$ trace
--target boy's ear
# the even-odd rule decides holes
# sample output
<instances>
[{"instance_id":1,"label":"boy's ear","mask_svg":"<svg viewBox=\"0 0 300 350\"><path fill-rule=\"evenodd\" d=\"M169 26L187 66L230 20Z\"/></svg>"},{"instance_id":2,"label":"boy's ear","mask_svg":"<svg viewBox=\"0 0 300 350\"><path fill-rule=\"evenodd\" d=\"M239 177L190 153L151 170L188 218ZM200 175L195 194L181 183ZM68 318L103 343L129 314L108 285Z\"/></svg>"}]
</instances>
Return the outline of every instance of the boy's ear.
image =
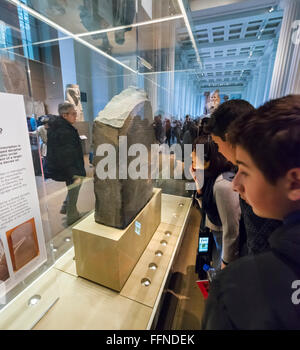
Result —
<instances>
[{"instance_id":1,"label":"boy's ear","mask_svg":"<svg viewBox=\"0 0 300 350\"><path fill-rule=\"evenodd\" d=\"M300 168L293 168L288 171L285 177L287 181L287 186L288 192L287 194L289 199L293 201L297 201L300 200Z\"/></svg>"}]
</instances>

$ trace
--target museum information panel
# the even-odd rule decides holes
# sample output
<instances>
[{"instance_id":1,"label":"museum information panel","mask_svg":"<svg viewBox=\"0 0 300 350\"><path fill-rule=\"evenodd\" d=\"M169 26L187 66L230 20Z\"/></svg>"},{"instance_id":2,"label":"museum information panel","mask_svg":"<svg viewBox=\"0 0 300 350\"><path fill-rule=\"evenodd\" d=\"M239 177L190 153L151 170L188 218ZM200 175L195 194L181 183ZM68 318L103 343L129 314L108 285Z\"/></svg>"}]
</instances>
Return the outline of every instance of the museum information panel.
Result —
<instances>
[{"instance_id":1,"label":"museum information panel","mask_svg":"<svg viewBox=\"0 0 300 350\"><path fill-rule=\"evenodd\" d=\"M2 305L6 293L23 280L31 273L47 260L46 250L37 191L26 118L23 96L19 95L0 93L1 116L0 123L0 296L2 299Z\"/></svg>"}]
</instances>

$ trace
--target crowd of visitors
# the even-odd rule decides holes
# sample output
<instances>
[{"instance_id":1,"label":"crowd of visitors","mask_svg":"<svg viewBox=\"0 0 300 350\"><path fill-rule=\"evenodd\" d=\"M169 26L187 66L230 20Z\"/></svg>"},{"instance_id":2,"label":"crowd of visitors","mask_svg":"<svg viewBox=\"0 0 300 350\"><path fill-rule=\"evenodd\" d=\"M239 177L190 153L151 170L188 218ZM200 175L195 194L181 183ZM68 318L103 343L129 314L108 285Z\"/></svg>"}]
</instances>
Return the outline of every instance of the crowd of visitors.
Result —
<instances>
[{"instance_id":1,"label":"crowd of visitors","mask_svg":"<svg viewBox=\"0 0 300 350\"><path fill-rule=\"evenodd\" d=\"M170 146L175 143L182 145L187 144L193 144L193 142L198 136L202 134L202 130L203 126L209 118L205 117L200 119L200 117L193 119L188 115L186 115L183 124L181 120L177 120L174 118L165 118L163 119L161 114L159 114L154 117L154 121L153 126L154 127L156 140L161 144L165 143Z\"/></svg>"},{"instance_id":2,"label":"crowd of visitors","mask_svg":"<svg viewBox=\"0 0 300 350\"><path fill-rule=\"evenodd\" d=\"M204 167L206 171L204 186L196 192L203 211L203 218L218 226L218 231L208 224L214 238L217 252L221 257L221 270L218 258L210 264L217 271L211 283L202 323L202 329L300 329L300 160L299 156L300 112L300 95L290 95L267 102L257 110L247 102L242 100L233 100L223 103L213 112L205 129L210 135L213 141L203 142L206 149L206 154ZM225 162L220 166L221 153L230 163L228 167ZM218 152L211 152L212 147L218 147Z\"/></svg>"}]
</instances>

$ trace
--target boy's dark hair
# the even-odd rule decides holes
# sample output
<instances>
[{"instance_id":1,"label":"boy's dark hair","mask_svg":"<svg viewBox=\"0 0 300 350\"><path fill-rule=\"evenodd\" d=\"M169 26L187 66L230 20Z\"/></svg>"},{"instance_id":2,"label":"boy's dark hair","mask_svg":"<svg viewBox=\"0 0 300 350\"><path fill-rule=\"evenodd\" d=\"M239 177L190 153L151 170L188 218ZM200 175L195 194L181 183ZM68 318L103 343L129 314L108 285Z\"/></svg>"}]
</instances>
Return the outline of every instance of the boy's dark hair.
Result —
<instances>
[{"instance_id":1,"label":"boy's dark hair","mask_svg":"<svg viewBox=\"0 0 300 350\"><path fill-rule=\"evenodd\" d=\"M210 119L208 123L205 127L205 132L210 133L221 138L224 141L226 141L225 135L227 132L230 124L235 120L242 115L247 114L253 111L254 107L250 103L246 101L241 99L236 99L238 100L233 100L227 101L221 104L212 114Z\"/></svg>"},{"instance_id":2,"label":"boy's dark hair","mask_svg":"<svg viewBox=\"0 0 300 350\"><path fill-rule=\"evenodd\" d=\"M300 167L300 95L288 95L288 96L272 100L268 102L253 112L238 119L230 125L228 137L231 144L240 146L249 153L256 165L271 184L275 184L278 179L286 174L288 170Z\"/></svg>"}]
</instances>

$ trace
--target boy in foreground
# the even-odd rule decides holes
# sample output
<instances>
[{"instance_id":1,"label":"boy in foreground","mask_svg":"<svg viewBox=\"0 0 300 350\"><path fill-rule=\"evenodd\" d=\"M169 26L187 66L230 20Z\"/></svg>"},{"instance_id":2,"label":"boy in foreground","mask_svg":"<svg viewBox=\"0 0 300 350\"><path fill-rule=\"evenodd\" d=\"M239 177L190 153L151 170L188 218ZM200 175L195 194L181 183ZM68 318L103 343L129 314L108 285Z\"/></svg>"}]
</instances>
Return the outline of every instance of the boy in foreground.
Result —
<instances>
[{"instance_id":1,"label":"boy in foreground","mask_svg":"<svg viewBox=\"0 0 300 350\"><path fill-rule=\"evenodd\" d=\"M241 194L240 199L240 205L242 213L242 220L240 224L240 256L248 255L253 255L267 251L270 247L268 241L269 235L283 223L281 221L262 218L256 215L249 204L248 205ZM231 124L237 119L243 115L251 113L255 111L255 108L248 102L244 100L230 100L220 105L213 113L206 128L209 133L210 131L213 141L219 146L219 152L223 154L226 158L234 164L236 164L235 155L235 148L228 140L228 131ZM256 146L256 139L254 138L252 141ZM223 268L227 262L223 261L222 266Z\"/></svg>"},{"instance_id":2,"label":"boy in foreground","mask_svg":"<svg viewBox=\"0 0 300 350\"><path fill-rule=\"evenodd\" d=\"M269 251L259 254L242 258L230 264L225 270L221 271L212 284L202 323L202 329L300 329L300 95L293 95L273 100L247 115L238 118L229 128L228 140L235 148L235 156L239 169L233 183L234 188L251 206L255 214L261 217L282 220L283 224L272 233L269 239L270 247Z\"/></svg>"}]
</instances>

